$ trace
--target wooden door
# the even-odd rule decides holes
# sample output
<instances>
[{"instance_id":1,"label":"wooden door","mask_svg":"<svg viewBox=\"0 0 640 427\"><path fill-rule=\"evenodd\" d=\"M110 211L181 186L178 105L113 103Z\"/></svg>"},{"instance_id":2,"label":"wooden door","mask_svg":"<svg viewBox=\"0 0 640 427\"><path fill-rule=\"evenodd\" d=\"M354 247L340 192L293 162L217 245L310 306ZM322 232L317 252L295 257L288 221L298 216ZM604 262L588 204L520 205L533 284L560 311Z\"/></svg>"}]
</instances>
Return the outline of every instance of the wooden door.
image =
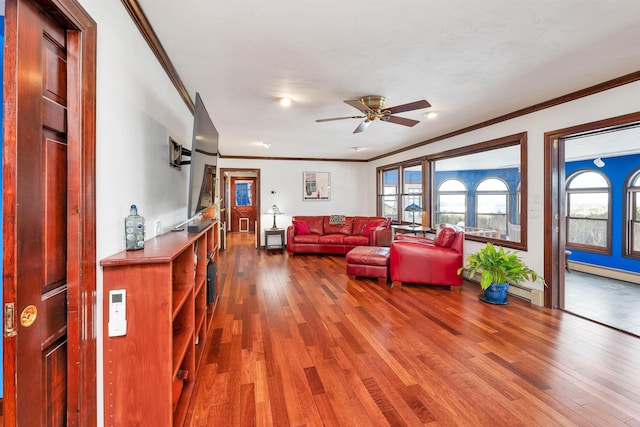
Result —
<instances>
[{"instance_id":1,"label":"wooden door","mask_svg":"<svg viewBox=\"0 0 640 427\"><path fill-rule=\"evenodd\" d=\"M237 231L254 232L255 228L256 212L255 208L256 204L256 178L231 178L231 204L232 208L231 219L232 222L231 231Z\"/></svg>"},{"instance_id":2,"label":"wooden door","mask_svg":"<svg viewBox=\"0 0 640 427\"><path fill-rule=\"evenodd\" d=\"M95 63L85 56L84 48L95 41L95 32L68 31L74 12L82 16L85 24L94 24L73 2L55 19L42 8L37 0L8 0L7 5L7 58L5 73L4 220L4 291L5 313L14 311L13 323L5 318L5 410L7 423L28 426L95 425L95 398L86 393L95 393L95 340L92 323L95 285L95 253L94 102L93 84L81 80L87 73L95 77ZM47 10L55 11L46 0Z\"/></svg>"}]
</instances>

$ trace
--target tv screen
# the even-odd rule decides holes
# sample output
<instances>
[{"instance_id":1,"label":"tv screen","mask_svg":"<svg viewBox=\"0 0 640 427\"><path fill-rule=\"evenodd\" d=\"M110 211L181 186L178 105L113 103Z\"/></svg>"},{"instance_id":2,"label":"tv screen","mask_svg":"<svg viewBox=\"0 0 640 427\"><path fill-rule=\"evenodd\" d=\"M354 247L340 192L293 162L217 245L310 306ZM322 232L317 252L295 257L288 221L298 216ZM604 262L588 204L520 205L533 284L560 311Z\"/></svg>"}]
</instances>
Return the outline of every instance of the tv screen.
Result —
<instances>
[{"instance_id":1,"label":"tv screen","mask_svg":"<svg viewBox=\"0 0 640 427\"><path fill-rule=\"evenodd\" d=\"M219 135L214 125L199 94L196 95L191 155L189 188L188 199L188 219L193 218L215 202L215 185L217 165Z\"/></svg>"}]
</instances>

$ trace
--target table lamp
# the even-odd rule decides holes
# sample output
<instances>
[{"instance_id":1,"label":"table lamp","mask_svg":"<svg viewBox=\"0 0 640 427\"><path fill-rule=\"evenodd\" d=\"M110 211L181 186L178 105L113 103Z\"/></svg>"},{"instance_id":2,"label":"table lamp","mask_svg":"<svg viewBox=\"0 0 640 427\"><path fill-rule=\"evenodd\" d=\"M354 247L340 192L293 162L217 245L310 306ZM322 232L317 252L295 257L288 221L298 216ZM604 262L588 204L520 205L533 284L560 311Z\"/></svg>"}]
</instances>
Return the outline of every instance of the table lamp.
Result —
<instances>
[{"instance_id":1,"label":"table lamp","mask_svg":"<svg viewBox=\"0 0 640 427\"><path fill-rule=\"evenodd\" d=\"M422 208L416 204L414 203L410 204L412 205L407 206L404 210L407 212L412 212L413 216L413 222L412 227L415 228L416 228L415 217L415 213L417 212L421 212L422 210Z\"/></svg>"},{"instance_id":2,"label":"table lamp","mask_svg":"<svg viewBox=\"0 0 640 427\"><path fill-rule=\"evenodd\" d=\"M272 229L276 229L278 228L276 224L276 215L281 215L285 213L281 211L280 210L277 205L274 204L264 213L273 215L273 224Z\"/></svg>"}]
</instances>

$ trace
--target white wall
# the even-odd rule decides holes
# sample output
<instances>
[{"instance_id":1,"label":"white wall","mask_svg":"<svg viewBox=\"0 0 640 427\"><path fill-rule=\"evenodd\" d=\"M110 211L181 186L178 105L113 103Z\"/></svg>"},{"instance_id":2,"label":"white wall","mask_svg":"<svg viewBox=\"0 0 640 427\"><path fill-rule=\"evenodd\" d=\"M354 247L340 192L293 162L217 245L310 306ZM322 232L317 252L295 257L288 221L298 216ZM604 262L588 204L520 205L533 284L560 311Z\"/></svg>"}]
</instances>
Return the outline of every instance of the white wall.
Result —
<instances>
[{"instance_id":1,"label":"white wall","mask_svg":"<svg viewBox=\"0 0 640 427\"><path fill-rule=\"evenodd\" d=\"M218 168L245 168L260 169L260 191L261 209L264 213L271 205L276 204L286 214L276 217L278 227L285 228L291 224L291 217L298 215L375 215L375 205L367 202L368 198L366 192L367 184L372 178L368 173L366 163L350 162L264 160L258 160L219 158L218 163ZM331 172L331 199L327 201L303 201L303 175L304 171ZM273 223L273 215L261 214L261 228L270 228ZM262 230L261 242L264 242L264 230ZM222 130L219 138L225 138Z\"/></svg>"},{"instance_id":2,"label":"white wall","mask_svg":"<svg viewBox=\"0 0 640 427\"><path fill-rule=\"evenodd\" d=\"M560 129L640 111L640 82L635 82L630 84L504 122L388 157L367 164L367 205L375 206L375 175L377 167L494 139L512 134L527 131L528 137L528 251L519 253L527 264L537 272L544 271L544 161L544 133ZM475 242L465 241L465 254L474 252L484 245ZM541 289L542 285L538 282L531 287Z\"/></svg>"},{"instance_id":3,"label":"white wall","mask_svg":"<svg viewBox=\"0 0 640 427\"><path fill-rule=\"evenodd\" d=\"M169 167L168 142L169 136L188 147L191 143L193 117L130 18L120 1L80 0L82 5L97 23L97 98L96 149L97 263L103 258L124 249L123 222L131 204L136 204L147 222L147 238L154 235L153 221L160 220L163 232L187 218L187 203L188 167L180 171ZM97 272L97 415L98 425L102 425L103 418L102 291L102 270L98 265Z\"/></svg>"}]
</instances>

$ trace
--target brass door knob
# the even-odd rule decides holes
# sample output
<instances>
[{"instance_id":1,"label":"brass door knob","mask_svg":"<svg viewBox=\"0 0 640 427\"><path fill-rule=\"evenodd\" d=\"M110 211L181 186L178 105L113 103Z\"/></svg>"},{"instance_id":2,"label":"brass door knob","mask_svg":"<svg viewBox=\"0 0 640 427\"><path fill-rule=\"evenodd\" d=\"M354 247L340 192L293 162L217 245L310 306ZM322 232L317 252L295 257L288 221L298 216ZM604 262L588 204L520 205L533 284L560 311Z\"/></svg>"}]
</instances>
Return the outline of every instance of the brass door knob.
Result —
<instances>
[{"instance_id":1,"label":"brass door knob","mask_svg":"<svg viewBox=\"0 0 640 427\"><path fill-rule=\"evenodd\" d=\"M21 325L24 327L29 327L35 322L37 315L37 308L33 305L28 305L22 312L20 318Z\"/></svg>"}]
</instances>

